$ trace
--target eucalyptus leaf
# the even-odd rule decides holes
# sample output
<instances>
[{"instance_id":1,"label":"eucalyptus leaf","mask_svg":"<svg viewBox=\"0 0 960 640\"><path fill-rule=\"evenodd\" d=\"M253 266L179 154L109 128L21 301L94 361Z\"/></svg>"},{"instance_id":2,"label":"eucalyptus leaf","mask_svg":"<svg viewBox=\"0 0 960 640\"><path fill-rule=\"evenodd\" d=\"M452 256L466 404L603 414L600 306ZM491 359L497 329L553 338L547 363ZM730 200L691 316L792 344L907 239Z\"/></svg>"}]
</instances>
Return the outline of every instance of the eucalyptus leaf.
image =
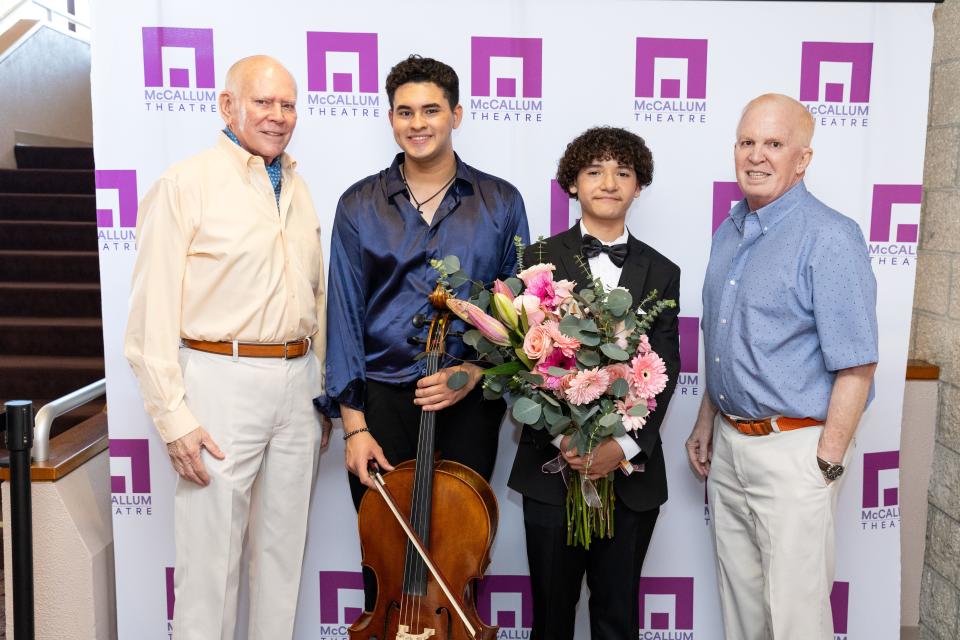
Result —
<instances>
[{"instance_id":1,"label":"eucalyptus leaf","mask_svg":"<svg viewBox=\"0 0 960 640\"><path fill-rule=\"evenodd\" d=\"M632 296L627 290L620 288L614 288L608 295L606 305L611 314L618 316L624 315L630 308L633 302Z\"/></svg>"},{"instance_id":2,"label":"eucalyptus leaf","mask_svg":"<svg viewBox=\"0 0 960 640\"><path fill-rule=\"evenodd\" d=\"M613 431L611 435L614 437L621 437L626 435L626 430L623 424L622 418L614 425Z\"/></svg>"},{"instance_id":3,"label":"eucalyptus leaf","mask_svg":"<svg viewBox=\"0 0 960 640\"><path fill-rule=\"evenodd\" d=\"M453 390L458 390L464 387L469 381L469 375L464 371L457 371L447 378L447 386Z\"/></svg>"},{"instance_id":4,"label":"eucalyptus leaf","mask_svg":"<svg viewBox=\"0 0 960 640\"><path fill-rule=\"evenodd\" d=\"M567 315L560 321L559 326L560 331L569 337L578 338L580 337L580 324L578 319L572 315Z\"/></svg>"},{"instance_id":5,"label":"eucalyptus leaf","mask_svg":"<svg viewBox=\"0 0 960 640\"><path fill-rule=\"evenodd\" d=\"M543 377L537 374L532 373L528 371L520 370L516 372L517 376L533 385L542 385L544 381Z\"/></svg>"},{"instance_id":6,"label":"eucalyptus leaf","mask_svg":"<svg viewBox=\"0 0 960 640\"><path fill-rule=\"evenodd\" d=\"M501 377L493 377L485 379L485 387L490 389L495 392L502 393L504 387L503 378Z\"/></svg>"},{"instance_id":7,"label":"eucalyptus leaf","mask_svg":"<svg viewBox=\"0 0 960 640\"><path fill-rule=\"evenodd\" d=\"M645 417L649 414L649 410L645 403L642 402L634 406L626 412L627 414L634 417Z\"/></svg>"},{"instance_id":8,"label":"eucalyptus leaf","mask_svg":"<svg viewBox=\"0 0 960 640\"><path fill-rule=\"evenodd\" d=\"M595 292L590 289L584 289L579 292L579 296L588 304L592 303L596 298Z\"/></svg>"},{"instance_id":9,"label":"eucalyptus leaf","mask_svg":"<svg viewBox=\"0 0 960 640\"><path fill-rule=\"evenodd\" d=\"M571 422L570 418L566 416L561 416L556 422L548 423L548 431L551 436L555 437L562 434L567 429Z\"/></svg>"},{"instance_id":10,"label":"eucalyptus leaf","mask_svg":"<svg viewBox=\"0 0 960 640\"><path fill-rule=\"evenodd\" d=\"M515 296L519 295L523 288L523 282L519 279L515 277L511 277L504 281L507 286L509 287L513 294Z\"/></svg>"},{"instance_id":11,"label":"eucalyptus leaf","mask_svg":"<svg viewBox=\"0 0 960 640\"><path fill-rule=\"evenodd\" d=\"M617 378L611 386L611 390L614 396L618 398L622 398L626 396L629 390L629 385L624 378Z\"/></svg>"},{"instance_id":12,"label":"eucalyptus leaf","mask_svg":"<svg viewBox=\"0 0 960 640\"><path fill-rule=\"evenodd\" d=\"M541 389L540 396L550 405L558 408L561 406L560 404L553 395L542 390Z\"/></svg>"},{"instance_id":13,"label":"eucalyptus leaf","mask_svg":"<svg viewBox=\"0 0 960 640\"><path fill-rule=\"evenodd\" d=\"M547 374L554 377L563 377L573 372L572 371L554 366L550 366L547 371Z\"/></svg>"},{"instance_id":14,"label":"eucalyptus leaf","mask_svg":"<svg viewBox=\"0 0 960 640\"><path fill-rule=\"evenodd\" d=\"M478 294L473 302L476 306L485 312L489 311L491 296L489 292L484 290Z\"/></svg>"},{"instance_id":15,"label":"eucalyptus leaf","mask_svg":"<svg viewBox=\"0 0 960 640\"><path fill-rule=\"evenodd\" d=\"M620 420L620 416L615 413L608 413L600 418L598 422L602 426L608 428L613 426L616 422Z\"/></svg>"},{"instance_id":16,"label":"eucalyptus leaf","mask_svg":"<svg viewBox=\"0 0 960 640\"><path fill-rule=\"evenodd\" d=\"M544 416L548 424L553 425L560 419L564 417L562 411L558 406L554 406L550 404L544 404L542 407Z\"/></svg>"},{"instance_id":17,"label":"eucalyptus leaf","mask_svg":"<svg viewBox=\"0 0 960 640\"><path fill-rule=\"evenodd\" d=\"M459 271L461 267L459 258L454 255L449 255L444 257L442 261L447 274L451 275Z\"/></svg>"},{"instance_id":18,"label":"eucalyptus leaf","mask_svg":"<svg viewBox=\"0 0 960 640\"><path fill-rule=\"evenodd\" d=\"M598 333L598 328L595 321L590 318L580 319L578 323L581 332Z\"/></svg>"},{"instance_id":19,"label":"eucalyptus leaf","mask_svg":"<svg viewBox=\"0 0 960 640\"><path fill-rule=\"evenodd\" d=\"M462 337L462 339L465 344L474 348L477 348L479 342L483 337L481 333L476 329L470 329L465 331Z\"/></svg>"},{"instance_id":20,"label":"eucalyptus leaf","mask_svg":"<svg viewBox=\"0 0 960 640\"><path fill-rule=\"evenodd\" d=\"M496 351L496 345L495 345L481 335L475 347L479 354L487 354Z\"/></svg>"},{"instance_id":21,"label":"eucalyptus leaf","mask_svg":"<svg viewBox=\"0 0 960 640\"><path fill-rule=\"evenodd\" d=\"M489 400L496 400L502 398L503 394L503 390L496 391L492 389L488 388L483 388L483 395L484 399Z\"/></svg>"},{"instance_id":22,"label":"eucalyptus leaf","mask_svg":"<svg viewBox=\"0 0 960 640\"><path fill-rule=\"evenodd\" d=\"M579 339L582 345L587 346L596 346L600 344L601 340L600 336L595 333L581 333L578 339Z\"/></svg>"},{"instance_id":23,"label":"eucalyptus leaf","mask_svg":"<svg viewBox=\"0 0 960 640\"><path fill-rule=\"evenodd\" d=\"M603 354L612 360L619 361L625 361L629 359L629 354L624 349L613 343L606 343L601 345L600 349Z\"/></svg>"},{"instance_id":24,"label":"eucalyptus leaf","mask_svg":"<svg viewBox=\"0 0 960 640\"><path fill-rule=\"evenodd\" d=\"M523 397L519 397L515 402L512 408L512 417L522 424L533 425L540 419L542 412L542 408L540 404L529 398Z\"/></svg>"},{"instance_id":25,"label":"eucalyptus leaf","mask_svg":"<svg viewBox=\"0 0 960 640\"><path fill-rule=\"evenodd\" d=\"M601 361L600 355L595 351L587 349L581 349L577 354L577 360L586 367L594 367L599 365Z\"/></svg>"},{"instance_id":26,"label":"eucalyptus leaf","mask_svg":"<svg viewBox=\"0 0 960 640\"><path fill-rule=\"evenodd\" d=\"M448 282L450 287L454 289L458 288L470 280L469 276L462 270L458 270L448 276Z\"/></svg>"}]
</instances>

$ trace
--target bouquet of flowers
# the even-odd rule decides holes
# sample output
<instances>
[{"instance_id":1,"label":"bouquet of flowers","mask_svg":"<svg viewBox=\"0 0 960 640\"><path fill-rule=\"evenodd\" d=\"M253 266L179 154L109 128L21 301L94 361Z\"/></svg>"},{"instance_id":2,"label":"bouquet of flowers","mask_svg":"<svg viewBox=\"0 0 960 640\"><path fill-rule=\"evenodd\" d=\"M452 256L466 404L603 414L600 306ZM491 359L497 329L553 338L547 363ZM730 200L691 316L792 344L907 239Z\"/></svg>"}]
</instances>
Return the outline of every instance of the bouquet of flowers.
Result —
<instances>
[{"instance_id":1,"label":"bouquet of flowers","mask_svg":"<svg viewBox=\"0 0 960 640\"><path fill-rule=\"evenodd\" d=\"M518 274L488 287L474 282L469 301L452 297L446 302L451 311L474 328L463 333L463 341L477 350L480 360L490 366L484 371L483 394L490 400L508 395L513 400L511 413L516 422L549 432L551 436L570 435L569 447L587 458L587 473L581 474L569 469L562 455L544 466L543 472L563 473L568 489L566 505L569 543L589 548L593 536L613 537L613 473L594 482L587 477L592 449L605 438L642 428L668 381L664 362L651 348L646 333L661 310L677 306L674 300L659 300L657 291L650 291L638 305L626 288L606 289L599 279L593 279L585 262L579 263L591 285L575 292L575 282L553 279L554 265L542 262L523 268L523 245L517 237ZM469 280L454 255L431 263L440 274L439 283L449 289ZM451 377L448 384L456 389L467 381L466 374Z\"/></svg>"}]
</instances>

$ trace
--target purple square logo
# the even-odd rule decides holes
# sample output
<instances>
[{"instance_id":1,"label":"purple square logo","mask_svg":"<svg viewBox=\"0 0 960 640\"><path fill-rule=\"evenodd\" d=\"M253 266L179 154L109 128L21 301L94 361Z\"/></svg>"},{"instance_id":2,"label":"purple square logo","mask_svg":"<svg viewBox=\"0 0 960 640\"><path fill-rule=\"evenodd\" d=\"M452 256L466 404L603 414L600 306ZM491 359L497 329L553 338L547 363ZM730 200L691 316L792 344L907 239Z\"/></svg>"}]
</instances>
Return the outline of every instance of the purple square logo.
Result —
<instances>
[{"instance_id":1,"label":"purple square logo","mask_svg":"<svg viewBox=\"0 0 960 640\"><path fill-rule=\"evenodd\" d=\"M830 597L834 634L847 634L848 624L849 600L849 582L834 581Z\"/></svg>"},{"instance_id":2,"label":"purple square logo","mask_svg":"<svg viewBox=\"0 0 960 640\"><path fill-rule=\"evenodd\" d=\"M117 205L118 211L108 208L97 208L97 226L101 228L113 228L117 226L124 228L136 228L138 205L137 179L135 170L99 170L95 170L95 184L97 190L115 190L117 194Z\"/></svg>"},{"instance_id":3,"label":"purple square logo","mask_svg":"<svg viewBox=\"0 0 960 640\"><path fill-rule=\"evenodd\" d=\"M486 624L499 626L503 628L530 628L532 624L533 608L530 578L524 575L487 575L479 582L477 590L477 613Z\"/></svg>"},{"instance_id":4,"label":"purple square logo","mask_svg":"<svg viewBox=\"0 0 960 640\"><path fill-rule=\"evenodd\" d=\"M191 69L185 68L170 68L166 83L163 74L163 49L168 48L177 48L192 49L194 53L194 88L215 88L215 80L213 40L213 29L206 28L147 27L142 27L142 36L144 76L144 87L153 87L190 88Z\"/></svg>"},{"instance_id":5,"label":"purple square logo","mask_svg":"<svg viewBox=\"0 0 960 640\"><path fill-rule=\"evenodd\" d=\"M362 612L363 594L363 581L361 572L353 571L319 571L319 588L320 620L321 624L333 624L350 625L358 619ZM353 597L352 601L357 602L360 606L341 605L340 600L341 595L351 591Z\"/></svg>"},{"instance_id":6,"label":"purple square logo","mask_svg":"<svg viewBox=\"0 0 960 640\"><path fill-rule=\"evenodd\" d=\"M570 228L570 197L563 189L555 179L550 179L550 236L555 235Z\"/></svg>"},{"instance_id":7,"label":"purple square logo","mask_svg":"<svg viewBox=\"0 0 960 640\"><path fill-rule=\"evenodd\" d=\"M476 36L471 38L471 94L476 97L494 96L504 98L542 98L542 38L481 37ZM521 64L522 96L517 96L517 77L496 75L495 79L495 87L492 92L491 82L493 58L519 59Z\"/></svg>"},{"instance_id":8,"label":"purple square logo","mask_svg":"<svg viewBox=\"0 0 960 640\"><path fill-rule=\"evenodd\" d=\"M697 373L699 369L699 348L700 332L699 325L701 320L697 317L686 317L682 316L678 318L679 330L680 357L681 361L680 373Z\"/></svg>"},{"instance_id":9,"label":"purple square logo","mask_svg":"<svg viewBox=\"0 0 960 640\"><path fill-rule=\"evenodd\" d=\"M863 459L863 484L862 505L863 509L873 509L881 507L894 507L898 505L898 486L886 487L881 492L880 472L884 470L899 470L899 450L881 452L865 453Z\"/></svg>"},{"instance_id":10,"label":"purple square logo","mask_svg":"<svg viewBox=\"0 0 960 640\"><path fill-rule=\"evenodd\" d=\"M654 631L673 630L693 630L693 607L694 577L641 577L639 591L639 623L641 629Z\"/></svg>"},{"instance_id":11,"label":"purple square logo","mask_svg":"<svg viewBox=\"0 0 960 640\"><path fill-rule=\"evenodd\" d=\"M165 584L167 621L172 621L174 616L175 600L174 575L174 567L165 567Z\"/></svg>"},{"instance_id":12,"label":"purple square logo","mask_svg":"<svg viewBox=\"0 0 960 640\"><path fill-rule=\"evenodd\" d=\"M686 85L686 99L706 100L707 60L708 41L703 39L652 38L638 37L636 41L635 97L671 99L681 98L681 90L682 80ZM656 63L657 59L677 59L686 61L686 78L670 77L661 77L659 83L656 82Z\"/></svg>"},{"instance_id":13,"label":"purple square logo","mask_svg":"<svg viewBox=\"0 0 960 640\"><path fill-rule=\"evenodd\" d=\"M891 241L893 204L920 204L922 199L922 185L884 184L876 184L873 189L871 215L870 234L869 238L871 243L887 243ZM918 225L914 223L899 223L896 227L895 241L899 243L916 243L918 238Z\"/></svg>"},{"instance_id":14,"label":"purple square logo","mask_svg":"<svg viewBox=\"0 0 960 640\"><path fill-rule=\"evenodd\" d=\"M109 444L109 455L112 462L127 458L129 462L129 474L111 475L111 490L113 494L146 494L151 492L149 452L148 439L119 439L111 438Z\"/></svg>"},{"instance_id":15,"label":"purple square logo","mask_svg":"<svg viewBox=\"0 0 960 640\"><path fill-rule=\"evenodd\" d=\"M376 33L318 32L308 31L306 35L307 39L307 91L320 92L349 93L355 92L366 93L378 93L378 37ZM334 71L335 65L329 64L330 53L345 53L356 57L356 74L352 71Z\"/></svg>"},{"instance_id":16,"label":"purple square logo","mask_svg":"<svg viewBox=\"0 0 960 640\"><path fill-rule=\"evenodd\" d=\"M800 88L799 99L806 102L849 103L869 103L872 68L873 43L823 42L803 42L801 56ZM821 90L821 85L824 63L842 63L850 66L849 79L842 82L823 81ZM844 94L848 92L849 96L845 101Z\"/></svg>"},{"instance_id":17,"label":"purple square logo","mask_svg":"<svg viewBox=\"0 0 960 640\"><path fill-rule=\"evenodd\" d=\"M712 228L711 233L714 234L721 224L729 217L729 213L733 206L744 198L741 190L736 182L715 181L713 184L712 215Z\"/></svg>"}]
</instances>

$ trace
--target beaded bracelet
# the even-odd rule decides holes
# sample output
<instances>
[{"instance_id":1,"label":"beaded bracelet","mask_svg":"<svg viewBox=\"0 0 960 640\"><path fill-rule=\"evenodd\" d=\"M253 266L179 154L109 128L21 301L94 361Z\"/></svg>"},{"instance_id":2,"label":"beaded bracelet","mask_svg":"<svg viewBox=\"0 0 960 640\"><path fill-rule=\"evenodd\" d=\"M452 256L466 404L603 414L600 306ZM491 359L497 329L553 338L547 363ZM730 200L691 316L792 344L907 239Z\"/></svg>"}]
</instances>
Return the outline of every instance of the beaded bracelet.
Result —
<instances>
[{"instance_id":1,"label":"beaded bracelet","mask_svg":"<svg viewBox=\"0 0 960 640\"><path fill-rule=\"evenodd\" d=\"M352 431L343 435L343 440L346 441L351 437L360 433L365 432L369 432L369 428L364 427Z\"/></svg>"}]
</instances>

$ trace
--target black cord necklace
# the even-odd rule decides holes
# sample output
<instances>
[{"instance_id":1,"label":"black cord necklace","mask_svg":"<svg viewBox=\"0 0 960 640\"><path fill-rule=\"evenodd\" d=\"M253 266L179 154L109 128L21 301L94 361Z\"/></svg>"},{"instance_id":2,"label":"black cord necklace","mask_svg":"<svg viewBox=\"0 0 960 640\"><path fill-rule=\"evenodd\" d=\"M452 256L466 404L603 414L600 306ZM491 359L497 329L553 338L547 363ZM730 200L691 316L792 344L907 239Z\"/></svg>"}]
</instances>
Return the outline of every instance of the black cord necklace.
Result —
<instances>
[{"instance_id":1,"label":"black cord necklace","mask_svg":"<svg viewBox=\"0 0 960 640\"><path fill-rule=\"evenodd\" d=\"M410 198L416 206L417 211L422 213L422 207L442 193L447 189L456 177L456 173L435 193L431 196L423 201L419 201L413 193L405 177L405 174L402 165L400 167L401 178Z\"/></svg>"}]
</instances>

